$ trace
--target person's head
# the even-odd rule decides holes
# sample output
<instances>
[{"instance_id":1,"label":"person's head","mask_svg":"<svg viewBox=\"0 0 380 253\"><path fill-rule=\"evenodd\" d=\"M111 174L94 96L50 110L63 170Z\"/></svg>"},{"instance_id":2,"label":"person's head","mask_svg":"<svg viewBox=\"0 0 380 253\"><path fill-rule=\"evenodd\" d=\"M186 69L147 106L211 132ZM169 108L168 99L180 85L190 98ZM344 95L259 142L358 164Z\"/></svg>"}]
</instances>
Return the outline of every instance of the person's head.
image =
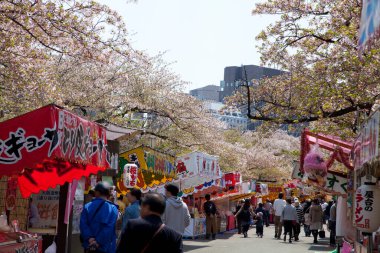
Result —
<instances>
[{"instance_id":1,"label":"person's head","mask_svg":"<svg viewBox=\"0 0 380 253\"><path fill-rule=\"evenodd\" d=\"M141 207L141 211L140 213L141 217L145 217L151 215L161 216L165 211L166 206L166 202L164 197L161 194L157 193L147 193L142 199Z\"/></svg>"},{"instance_id":2,"label":"person's head","mask_svg":"<svg viewBox=\"0 0 380 253\"><path fill-rule=\"evenodd\" d=\"M206 201L210 201L211 197L210 194L206 194L205 197Z\"/></svg>"},{"instance_id":3,"label":"person's head","mask_svg":"<svg viewBox=\"0 0 380 253\"><path fill-rule=\"evenodd\" d=\"M245 202L245 200L243 199L239 202L242 204L246 203Z\"/></svg>"},{"instance_id":4,"label":"person's head","mask_svg":"<svg viewBox=\"0 0 380 253\"><path fill-rule=\"evenodd\" d=\"M283 199L284 196L283 193L279 193L278 197L279 199Z\"/></svg>"},{"instance_id":5,"label":"person's head","mask_svg":"<svg viewBox=\"0 0 380 253\"><path fill-rule=\"evenodd\" d=\"M110 185L106 182L98 182L94 189L94 193L95 197L100 198L105 198L107 199L110 195Z\"/></svg>"},{"instance_id":6,"label":"person's head","mask_svg":"<svg viewBox=\"0 0 380 253\"><path fill-rule=\"evenodd\" d=\"M263 208L263 203L259 203L259 208Z\"/></svg>"},{"instance_id":7,"label":"person's head","mask_svg":"<svg viewBox=\"0 0 380 253\"><path fill-rule=\"evenodd\" d=\"M93 198L94 196L95 198L95 194L94 190L90 190L88 193L89 196Z\"/></svg>"},{"instance_id":8,"label":"person's head","mask_svg":"<svg viewBox=\"0 0 380 253\"><path fill-rule=\"evenodd\" d=\"M335 203L334 202L332 199L331 201L329 201L328 205L331 206Z\"/></svg>"},{"instance_id":9,"label":"person's head","mask_svg":"<svg viewBox=\"0 0 380 253\"><path fill-rule=\"evenodd\" d=\"M292 204L292 200L289 198L286 200L287 204L291 205Z\"/></svg>"},{"instance_id":10,"label":"person's head","mask_svg":"<svg viewBox=\"0 0 380 253\"><path fill-rule=\"evenodd\" d=\"M295 207L299 207L300 206L300 202L299 201L295 201L294 203Z\"/></svg>"},{"instance_id":11,"label":"person's head","mask_svg":"<svg viewBox=\"0 0 380 253\"><path fill-rule=\"evenodd\" d=\"M137 189L133 188L135 189L132 189L129 193L128 192L126 196L129 203L134 203L136 201L140 201L142 194L141 190Z\"/></svg>"},{"instance_id":12,"label":"person's head","mask_svg":"<svg viewBox=\"0 0 380 253\"><path fill-rule=\"evenodd\" d=\"M123 201L123 195L120 195L118 198L119 201Z\"/></svg>"},{"instance_id":13,"label":"person's head","mask_svg":"<svg viewBox=\"0 0 380 253\"><path fill-rule=\"evenodd\" d=\"M166 192L166 197L177 197L177 196L179 192L179 187L174 184L169 184L165 186Z\"/></svg>"},{"instance_id":14,"label":"person's head","mask_svg":"<svg viewBox=\"0 0 380 253\"><path fill-rule=\"evenodd\" d=\"M319 205L319 200L317 199L315 199L311 202L315 205Z\"/></svg>"},{"instance_id":15,"label":"person's head","mask_svg":"<svg viewBox=\"0 0 380 253\"><path fill-rule=\"evenodd\" d=\"M248 207L252 204L251 203L249 199L245 199L244 204L244 206Z\"/></svg>"},{"instance_id":16,"label":"person's head","mask_svg":"<svg viewBox=\"0 0 380 253\"><path fill-rule=\"evenodd\" d=\"M271 202L270 199L266 199L266 203L270 203Z\"/></svg>"}]
</instances>

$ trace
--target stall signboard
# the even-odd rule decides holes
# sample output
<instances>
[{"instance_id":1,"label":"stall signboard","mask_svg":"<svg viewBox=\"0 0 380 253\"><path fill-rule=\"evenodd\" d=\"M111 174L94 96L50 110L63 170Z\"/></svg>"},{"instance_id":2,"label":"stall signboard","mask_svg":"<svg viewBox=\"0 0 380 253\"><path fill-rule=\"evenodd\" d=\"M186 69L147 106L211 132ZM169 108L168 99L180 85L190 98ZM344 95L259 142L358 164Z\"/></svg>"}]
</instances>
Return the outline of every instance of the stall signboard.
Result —
<instances>
[{"instance_id":1,"label":"stall signboard","mask_svg":"<svg viewBox=\"0 0 380 253\"><path fill-rule=\"evenodd\" d=\"M107 149L106 130L100 126L94 123L81 118L70 112L53 105L49 105L12 119L0 123L0 176L18 176L18 186L23 197L26 198L31 194L54 187L84 176L88 176L96 173L109 167L109 157Z\"/></svg>"},{"instance_id":2,"label":"stall signboard","mask_svg":"<svg viewBox=\"0 0 380 253\"><path fill-rule=\"evenodd\" d=\"M234 187L236 184L236 178L234 173L227 173L224 175L226 188L230 187Z\"/></svg>"},{"instance_id":3,"label":"stall signboard","mask_svg":"<svg viewBox=\"0 0 380 253\"><path fill-rule=\"evenodd\" d=\"M359 135L355 142L354 147L354 161L355 169L359 169L366 163L379 156L379 133L380 115L380 111L376 111L371 117L363 127L361 130Z\"/></svg>"},{"instance_id":4,"label":"stall signboard","mask_svg":"<svg viewBox=\"0 0 380 253\"><path fill-rule=\"evenodd\" d=\"M192 177L197 175L204 176L208 178L216 178L221 177L221 172L219 164L219 157L213 156L200 152L193 152L186 155L177 158L176 163L176 171L180 178L185 178Z\"/></svg>"},{"instance_id":5,"label":"stall signboard","mask_svg":"<svg viewBox=\"0 0 380 253\"><path fill-rule=\"evenodd\" d=\"M374 184L368 184L368 183L359 187L356 191L355 197L354 216L355 225L357 229L363 232L371 233L377 231L380 225L380 218L379 214L380 210L380 203L376 200L380 199L380 189Z\"/></svg>"},{"instance_id":6,"label":"stall signboard","mask_svg":"<svg viewBox=\"0 0 380 253\"><path fill-rule=\"evenodd\" d=\"M337 193L346 194L347 192L347 187L348 181L347 177L344 176L338 173L331 172L327 172L327 182L325 188L330 191L333 192ZM296 165L293 169L292 178L295 179L302 180L304 175L300 172L299 168L301 167L297 166ZM311 194L307 194L305 195L309 195Z\"/></svg>"},{"instance_id":7,"label":"stall signboard","mask_svg":"<svg viewBox=\"0 0 380 253\"><path fill-rule=\"evenodd\" d=\"M50 228L56 229L58 221L59 199L59 187L42 192L41 193L32 195L32 200L30 206L30 212L32 216L29 217L29 227L33 228L42 229ZM33 210L37 210L37 214L35 211Z\"/></svg>"},{"instance_id":8,"label":"stall signboard","mask_svg":"<svg viewBox=\"0 0 380 253\"><path fill-rule=\"evenodd\" d=\"M141 188L144 193L150 190L154 190L158 187L168 182L171 182L177 178L176 170L174 164L175 158L169 155L157 151L147 147L139 147L125 152L119 155L119 174L117 184L118 191L123 194L126 194L131 187ZM137 173L137 178L131 183L135 186L130 185L130 182L125 182L124 168L130 168L126 164L133 164L137 166L137 172L132 171L135 176Z\"/></svg>"}]
</instances>

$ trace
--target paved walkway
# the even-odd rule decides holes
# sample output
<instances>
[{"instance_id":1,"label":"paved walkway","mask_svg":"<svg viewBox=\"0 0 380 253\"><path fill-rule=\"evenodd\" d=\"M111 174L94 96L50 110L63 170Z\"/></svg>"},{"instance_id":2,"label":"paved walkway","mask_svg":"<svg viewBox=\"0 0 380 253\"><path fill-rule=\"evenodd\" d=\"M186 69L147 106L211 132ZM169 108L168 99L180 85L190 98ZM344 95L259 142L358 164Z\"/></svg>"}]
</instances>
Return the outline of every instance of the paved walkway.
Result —
<instances>
[{"instance_id":1,"label":"paved walkway","mask_svg":"<svg viewBox=\"0 0 380 253\"><path fill-rule=\"evenodd\" d=\"M326 239L320 239L320 244L313 244L313 237L304 237L304 233L301 231L300 241L290 244L281 240L274 239L274 227L270 226L269 228L264 228L264 238L257 238L255 234L255 228L251 229L248 234L248 238L243 238L243 236L235 233L229 232L217 236L217 240L211 241L206 241L201 239L191 240L184 240L184 251L194 253L228 253L243 252L250 253L248 252L269 253L275 252L281 253L328 252L335 250L329 246L328 232L326 230Z\"/></svg>"}]
</instances>

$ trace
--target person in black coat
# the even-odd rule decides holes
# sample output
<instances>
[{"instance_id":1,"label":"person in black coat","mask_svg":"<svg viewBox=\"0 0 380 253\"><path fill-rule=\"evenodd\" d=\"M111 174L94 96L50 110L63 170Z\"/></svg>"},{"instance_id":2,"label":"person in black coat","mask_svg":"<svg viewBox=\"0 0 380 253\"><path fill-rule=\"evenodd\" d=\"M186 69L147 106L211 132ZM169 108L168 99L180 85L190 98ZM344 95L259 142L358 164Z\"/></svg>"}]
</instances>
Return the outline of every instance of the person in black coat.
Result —
<instances>
[{"instance_id":1,"label":"person in black coat","mask_svg":"<svg viewBox=\"0 0 380 253\"><path fill-rule=\"evenodd\" d=\"M157 193L147 193L143 199L141 205L141 218L137 219L132 219L128 221L124 230L122 233L120 241L116 251L116 253L142 253L140 252L149 253L157 252L174 253L183 253L182 235L162 224L161 215L165 212L166 203L164 197Z\"/></svg>"}]
</instances>

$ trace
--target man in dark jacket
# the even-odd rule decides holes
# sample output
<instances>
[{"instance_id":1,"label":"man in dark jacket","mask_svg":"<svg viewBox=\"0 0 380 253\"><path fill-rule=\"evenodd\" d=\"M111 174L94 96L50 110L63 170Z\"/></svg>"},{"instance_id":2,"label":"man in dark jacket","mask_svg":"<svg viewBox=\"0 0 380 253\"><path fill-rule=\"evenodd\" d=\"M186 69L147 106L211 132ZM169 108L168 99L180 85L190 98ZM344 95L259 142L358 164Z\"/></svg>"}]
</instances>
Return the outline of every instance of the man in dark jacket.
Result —
<instances>
[{"instance_id":1,"label":"man in dark jacket","mask_svg":"<svg viewBox=\"0 0 380 253\"><path fill-rule=\"evenodd\" d=\"M208 239L210 238L210 234L212 234L212 239L215 240L216 238L217 228L216 226L217 222L217 218L216 216L217 210L216 206L214 202L210 201L211 198L209 194L206 194L205 197L206 201L203 206L205 214L206 214L206 239Z\"/></svg>"},{"instance_id":2,"label":"man in dark jacket","mask_svg":"<svg viewBox=\"0 0 380 253\"><path fill-rule=\"evenodd\" d=\"M147 253L159 252L172 253L183 253L182 235L162 224L161 215L164 213L166 205L165 198L161 195L157 193L149 193L142 199L141 208L141 218L137 219L132 219L128 221L124 230L122 233L120 241L116 253L140 253L142 252Z\"/></svg>"}]
</instances>

